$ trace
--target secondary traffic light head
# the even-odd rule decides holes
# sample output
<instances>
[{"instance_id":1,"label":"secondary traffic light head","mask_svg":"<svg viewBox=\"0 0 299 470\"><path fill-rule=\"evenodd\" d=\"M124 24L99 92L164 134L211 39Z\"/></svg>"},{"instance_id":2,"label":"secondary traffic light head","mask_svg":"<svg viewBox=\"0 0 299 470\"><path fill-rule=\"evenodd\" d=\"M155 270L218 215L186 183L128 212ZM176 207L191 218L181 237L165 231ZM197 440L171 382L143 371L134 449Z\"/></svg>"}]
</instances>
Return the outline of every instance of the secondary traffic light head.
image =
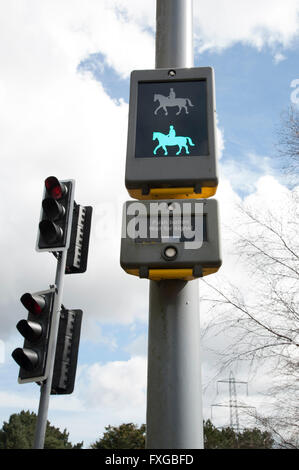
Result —
<instances>
[{"instance_id":1,"label":"secondary traffic light head","mask_svg":"<svg viewBox=\"0 0 299 470\"><path fill-rule=\"evenodd\" d=\"M66 274L82 273L86 271L87 267L90 234L92 214L92 206L84 206L74 203L73 217L71 235L69 248L67 253L66 268Z\"/></svg>"},{"instance_id":2,"label":"secondary traffic light head","mask_svg":"<svg viewBox=\"0 0 299 470\"><path fill-rule=\"evenodd\" d=\"M45 181L44 191L42 205L36 251L63 251L68 248L69 244L74 201L74 180L60 181L54 176L49 176Z\"/></svg>"},{"instance_id":3,"label":"secondary traffic light head","mask_svg":"<svg viewBox=\"0 0 299 470\"><path fill-rule=\"evenodd\" d=\"M20 367L19 376L19 382L38 382L47 379L48 348L51 329L53 309L54 289L49 290L40 292L34 294L26 293L21 296L21 302L28 312L27 320L23 319L18 322L17 327L18 330L24 338L24 343L23 348L16 348L11 355Z\"/></svg>"},{"instance_id":4,"label":"secondary traffic light head","mask_svg":"<svg viewBox=\"0 0 299 470\"><path fill-rule=\"evenodd\" d=\"M52 383L51 392L53 394L71 394L74 388L77 365L78 354L83 310L68 310L64 308L61 311L59 325L55 358Z\"/></svg>"}]
</instances>

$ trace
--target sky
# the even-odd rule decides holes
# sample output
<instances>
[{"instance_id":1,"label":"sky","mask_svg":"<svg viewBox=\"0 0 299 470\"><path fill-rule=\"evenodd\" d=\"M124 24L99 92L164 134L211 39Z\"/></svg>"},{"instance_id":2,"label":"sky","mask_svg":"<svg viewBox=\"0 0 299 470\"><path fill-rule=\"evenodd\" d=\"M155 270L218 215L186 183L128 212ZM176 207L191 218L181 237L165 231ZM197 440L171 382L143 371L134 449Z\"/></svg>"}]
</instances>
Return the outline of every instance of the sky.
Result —
<instances>
[{"instance_id":1,"label":"sky","mask_svg":"<svg viewBox=\"0 0 299 470\"><path fill-rule=\"evenodd\" d=\"M22 294L47 289L55 280L56 259L48 253L36 253L35 247L44 179L52 174L61 179L73 178L76 182L75 199L77 203L94 207L87 273L66 276L63 300L65 307L83 309L83 320L75 390L71 396L51 396L48 419L62 430L67 427L71 443L82 442L86 448L103 434L105 426L131 422L141 424L145 422L146 396L148 302L149 281L125 274L119 264L122 204L129 199L124 183L130 75L132 70L155 68L155 1L114 0L1 0L0 8L0 162L2 229L0 235L2 254L0 309L0 425L22 409L38 412L39 388L36 384L17 384L18 368L11 357L12 350L22 345L22 339L16 329L16 323L27 316L19 300ZM299 107L299 0L225 0L194 0L194 66L213 66L215 75L219 162L219 187L215 197L219 201L221 222L223 226L223 265L219 272L208 278L216 282L223 276L234 280L242 270L233 256L233 246L225 227L235 224L234 203L250 200L259 208L271 204L293 190L283 174L276 153L275 141L283 112L291 105ZM228 399L228 390L223 383L217 396L217 361L209 352L210 345L202 339L203 412L205 418L211 418L211 405ZM234 371L236 380L248 381L249 392L244 399L249 404L262 408L263 374L252 379L249 370ZM214 424L229 423L229 413L222 416L213 408ZM200 303L200 316L203 326L208 319L206 307ZM224 332L221 343L229 341ZM199 280L200 296L204 287ZM237 394L244 395L241 385Z\"/></svg>"}]
</instances>

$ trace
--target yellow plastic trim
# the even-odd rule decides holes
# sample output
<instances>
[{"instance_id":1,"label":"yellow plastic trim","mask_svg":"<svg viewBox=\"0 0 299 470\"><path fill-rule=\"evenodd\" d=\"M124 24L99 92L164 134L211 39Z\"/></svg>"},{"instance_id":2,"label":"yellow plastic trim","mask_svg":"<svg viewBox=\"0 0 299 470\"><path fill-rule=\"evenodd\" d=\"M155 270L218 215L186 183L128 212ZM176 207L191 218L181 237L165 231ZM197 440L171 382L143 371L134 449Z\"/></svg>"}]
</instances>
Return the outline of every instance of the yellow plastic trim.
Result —
<instances>
[{"instance_id":1,"label":"yellow plastic trim","mask_svg":"<svg viewBox=\"0 0 299 470\"><path fill-rule=\"evenodd\" d=\"M203 268L203 276L204 276L215 273L216 272L219 270L220 266L218 267L209 267Z\"/></svg>"},{"instance_id":2,"label":"yellow plastic trim","mask_svg":"<svg viewBox=\"0 0 299 470\"><path fill-rule=\"evenodd\" d=\"M149 272L149 279L153 280L174 279L190 280L194 279L192 269L150 269Z\"/></svg>"},{"instance_id":3,"label":"yellow plastic trim","mask_svg":"<svg viewBox=\"0 0 299 470\"><path fill-rule=\"evenodd\" d=\"M133 198L141 200L160 199L189 199L187 198L196 199L208 198L215 195L217 188L217 186L213 187L203 187L201 193L195 193L193 187L177 188L151 188L148 195L143 195L141 189L128 189L129 194Z\"/></svg>"},{"instance_id":4,"label":"yellow plastic trim","mask_svg":"<svg viewBox=\"0 0 299 470\"><path fill-rule=\"evenodd\" d=\"M193 277L193 273L192 269L188 268L189 269L149 269L149 279L153 280L174 279L191 280L196 279ZM207 267L203 269L203 276L209 275L218 271L219 267ZM139 276L139 269L127 269L126 272L132 275Z\"/></svg>"}]
</instances>

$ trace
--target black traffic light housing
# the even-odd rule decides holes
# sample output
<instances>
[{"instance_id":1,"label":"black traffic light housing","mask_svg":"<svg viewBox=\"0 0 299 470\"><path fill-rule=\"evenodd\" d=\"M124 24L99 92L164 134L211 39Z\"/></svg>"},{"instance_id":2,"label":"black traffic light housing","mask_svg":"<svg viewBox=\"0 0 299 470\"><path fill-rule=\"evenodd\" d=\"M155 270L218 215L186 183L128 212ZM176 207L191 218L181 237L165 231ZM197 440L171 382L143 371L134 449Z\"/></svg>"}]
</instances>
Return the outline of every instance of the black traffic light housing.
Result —
<instances>
[{"instance_id":1,"label":"black traffic light housing","mask_svg":"<svg viewBox=\"0 0 299 470\"><path fill-rule=\"evenodd\" d=\"M23 348L17 348L12 352L12 356L20 367L18 379L19 383L34 382L40 382L46 379L48 374L47 366L48 362L48 350L53 314L54 297L55 293L54 289L50 289L45 291L41 291L33 294L27 293L23 294L20 300L28 312L27 320L23 319L18 322L17 328L24 338Z\"/></svg>"},{"instance_id":2,"label":"black traffic light housing","mask_svg":"<svg viewBox=\"0 0 299 470\"><path fill-rule=\"evenodd\" d=\"M74 180L59 180L54 176L50 176L45 179L45 183L42 204L36 248L37 251L63 251L68 248L70 239L70 232L73 214L74 196Z\"/></svg>"},{"instance_id":3,"label":"black traffic light housing","mask_svg":"<svg viewBox=\"0 0 299 470\"><path fill-rule=\"evenodd\" d=\"M77 364L78 353L80 337L82 317L82 310L69 310L62 308L60 315L59 327L57 341L55 360L52 383L51 394L71 394L74 388Z\"/></svg>"}]
</instances>

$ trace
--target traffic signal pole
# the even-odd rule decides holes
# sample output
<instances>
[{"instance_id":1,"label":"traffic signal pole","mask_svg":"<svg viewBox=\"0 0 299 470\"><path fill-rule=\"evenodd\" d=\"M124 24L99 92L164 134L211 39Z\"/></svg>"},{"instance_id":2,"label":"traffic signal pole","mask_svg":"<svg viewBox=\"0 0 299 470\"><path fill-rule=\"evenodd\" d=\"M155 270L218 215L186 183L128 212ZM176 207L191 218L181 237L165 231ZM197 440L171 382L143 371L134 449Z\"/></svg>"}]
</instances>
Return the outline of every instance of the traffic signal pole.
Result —
<instances>
[{"instance_id":1,"label":"traffic signal pole","mask_svg":"<svg viewBox=\"0 0 299 470\"><path fill-rule=\"evenodd\" d=\"M156 46L155 50L156 68L181 67L194 67L193 50L193 15L192 0L157 0L156 5Z\"/></svg>"},{"instance_id":2,"label":"traffic signal pole","mask_svg":"<svg viewBox=\"0 0 299 470\"><path fill-rule=\"evenodd\" d=\"M55 282L55 293L53 309L53 320L51 329L53 333L51 333L48 351L49 359L49 373L47 378L40 388L40 399L33 448L36 449L43 449L44 445L47 421L50 395L51 391L55 357L59 323L63 292L64 280L66 266L67 250L65 250L59 253L57 264Z\"/></svg>"},{"instance_id":3,"label":"traffic signal pole","mask_svg":"<svg viewBox=\"0 0 299 470\"><path fill-rule=\"evenodd\" d=\"M163 280L150 282L149 311L148 356L147 415L147 437L146 448L151 449L203 449L203 426L200 347L199 298L199 290L198 281ZM157 0L156 8L156 68L169 68L170 74L172 69L193 66L192 0Z\"/></svg>"},{"instance_id":4,"label":"traffic signal pole","mask_svg":"<svg viewBox=\"0 0 299 470\"><path fill-rule=\"evenodd\" d=\"M27 310L27 320L23 319L18 322L16 326L18 330L24 338L23 348L16 348L12 353L12 357L20 367L18 379L19 383L37 382L40 386L40 399L33 446L34 449L44 449L50 394L71 394L74 388L83 310L73 309L66 309L62 304L64 281L65 274L82 273L86 271L88 255L92 211L92 207L76 204L74 200L75 181L70 179L60 181L54 176L50 176L45 179L36 246L37 251L53 253L57 260L55 283L49 289L33 293L24 293L20 299L21 303Z\"/></svg>"}]
</instances>

